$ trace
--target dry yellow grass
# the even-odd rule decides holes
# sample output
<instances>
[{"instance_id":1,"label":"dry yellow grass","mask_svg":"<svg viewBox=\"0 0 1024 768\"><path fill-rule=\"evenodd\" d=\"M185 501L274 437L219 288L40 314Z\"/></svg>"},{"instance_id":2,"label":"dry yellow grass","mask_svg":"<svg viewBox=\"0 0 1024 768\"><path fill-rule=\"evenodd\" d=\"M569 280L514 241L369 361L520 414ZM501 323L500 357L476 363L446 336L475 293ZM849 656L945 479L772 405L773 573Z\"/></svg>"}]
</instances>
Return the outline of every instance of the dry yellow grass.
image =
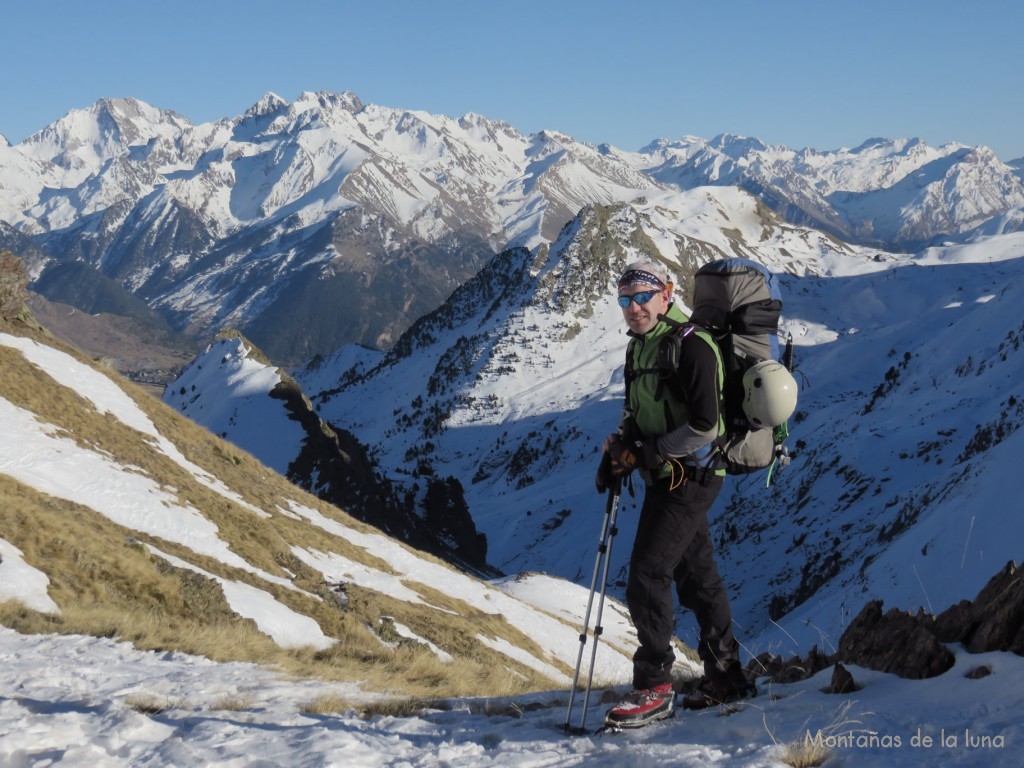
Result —
<instances>
[{"instance_id":1,"label":"dry yellow grass","mask_svg":"<svg viewBox=\"0 0 1024 768\"><path fill-rule=\"evenodd\" d=\"M237 712L246 711L252 709L254 705L254 696L243 694L226 694L221 696L208 705L207 709L218 711L226 711Z\"/></svg>"},{"instance_id":2,"label":"dry yellow grass","mask_svg":"<svg viewBox=\"0 0 1024 768\"><path fill-rule=\"evenodd\" d=\"M362 717L368 719L375 716L398 717L410 717L420 715L427 711L434 710L444 711L450 709L449 705L443 701L434 699L411 698L401 698L385 699L361 705L358 710Z\"/></svg>"},{"instance_id":3,"label":"dry yellow grass","mask_svg":"<svg viewBox=\"0 0 1024 768\"><path fill-rule=\"evenodd\" d=\"M173 699L146 694L128 696L125 700L125 705L137 712L148 715L156 715L170 709L184 709L189 707L188 701L184 698Z\"/></svg>"},{"instance_id":4,"label":"dry yellow grass","mask_svg":"<svg viewBox=\"0 0 1024 768\"><path fill-rule=\"evenodd\" d=\"M856 702L852 700L845 700L837 707L826 724L820 728L805 727L803 735L785 743L779 742L769 728L768 732L777 748L778 761L795 768L812 768L823 765L834 753L834 747L837 735L840 740L853 733L871 734L864 727L862 721L851 713Z\"/></svg>"},{"instance_id":5,"label":"dry yellow grass","mask_svg":"<svg viewBox=\"0 0 1024 768\"><path fill-rule=\"evenodd\" d=\"M299 706L299 712L306 714L315 714L319 715L336 714L350 711L354 709L348 699L334 695L321 695Z\"/></svg>"},{"instance_id":6,"label":"dry yellow grass","mask_svg":"<svg viewBox=\"0 0 1024 768\"><path fill-rule=\"evenodd\" d=\"M794 768L815 768L822 765L829 757L831 753L825 746L810 739L804 739L791 742L783 746L778 758L782 762Z\"/></svg>"}]
</instances>

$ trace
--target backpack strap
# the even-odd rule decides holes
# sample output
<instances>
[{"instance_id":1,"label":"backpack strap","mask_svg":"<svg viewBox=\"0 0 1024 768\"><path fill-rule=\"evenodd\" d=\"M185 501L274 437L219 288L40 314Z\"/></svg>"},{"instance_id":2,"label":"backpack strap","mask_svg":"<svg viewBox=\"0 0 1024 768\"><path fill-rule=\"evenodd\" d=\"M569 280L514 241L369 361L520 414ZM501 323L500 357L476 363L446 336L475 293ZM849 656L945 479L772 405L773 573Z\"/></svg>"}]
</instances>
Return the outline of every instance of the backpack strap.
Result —
<instances>
[{"instance_id":1,"label":"backpack strap","mask_svg":"<svg viewBox=\"0 0 1024 768\"><path fill-rule=\"evenodd\" d=\"M631 383L643 375L648 374L659 374L661 369L659 367L649 368L636 368L633 363L634 351L636 339L631 339L627 346L624 372L624 376L626 395L626 401L629 402L630 388Z\"/></svg>"},{"instance_id":2,"label":"backpack strap","mask_svg":"<svg viewBox=\"0 0 1024 768\"><path fill-rule=\"evenodd\" d=\"M725 371L723 354L717 340L707 328L692 322L680 322L671 318L663 317L666 322L673 326L673 330L661 338L657 356L659 380L655 398L661 399L667 386L675 398L687 405L687 398L677 375L683 339L696 335L709 345L715 353L717 364L716 376L719 405L719 429L721 434L710 443L710 449L695 474L695 478L704 485L711 474L716 474L724 465L722 458L728 434L724 396ZM666 421L670 429L676 426L666 399L665 403Z\"/></svg>"}]
</instances>

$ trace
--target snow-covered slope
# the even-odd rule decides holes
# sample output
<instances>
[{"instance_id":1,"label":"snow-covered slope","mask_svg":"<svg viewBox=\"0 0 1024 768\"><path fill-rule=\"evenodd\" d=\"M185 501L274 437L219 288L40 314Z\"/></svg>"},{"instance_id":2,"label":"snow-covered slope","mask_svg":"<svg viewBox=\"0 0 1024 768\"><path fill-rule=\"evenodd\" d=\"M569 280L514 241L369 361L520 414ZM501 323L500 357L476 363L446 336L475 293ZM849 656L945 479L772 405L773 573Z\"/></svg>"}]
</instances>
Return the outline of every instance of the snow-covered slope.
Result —
<instances>
[{"instance_id":1,"label":"snow-covered slope","mask_svg":"<svg viewBox=\"0 0 1024 768\"><path fill-rule=\"evenodd\" d=\"M306 435L300 423L290 417L283 401L272 401L268 396L282 383L283 373L274 367L240 337L222 339L211 344L191 362L186 372L165 391L164 400L181 413L221 437L227 438L241 449L260 457L261 461L281 475L287 475L290 463L297 457L296 447L301 445Z\"/></svg>"},{"instance_id":2,"label":"snow-covered slope","mask_svg":"<svg viewBox=\"0 0 1024 768\"><path fill-rule=\"evenodd\" d=\"M1024 730L1019 714L1024 702L1018 682L1024 673L1024 660L1009 654L957 655L957 666L939 678L912 682L854 667L853 672L864 688L850 696L827 695L828 670L802 683L772 686L740 712L723 717L718 709L680 715L656 726L609 736L568 736L559 729L565 718L565 696L547 694L509 699L461 699L438 702L408 716L359 717L355 708L367 695L349 684L292 680L246 664L220 664L179 653L142 653L110 640L87 637L23 636L0 628L0 685L13 693L0 699L0 759L13 766L49 763L66 768L165 766L196 768L214 765L319 768L382 768L395 765L471 768L531 768L543 766L714 768L782 768L796 763L786 755L789 747L820 743L824 764L884 768L946 764L984 768L1015 765ZM353 701L352 708L326 715L309 710L312 703L325 696ZM985 664L993 673L979 681L965 676ZM595 728L605 705L595 706L586 724Z\"/></svg>"},{"instance_id":3,"label":"snow-covered slope","mask_svg":"<svg viewBox=\"0 0 1024 768\"><path fill-rule=\"evenodd\" d=\"M802 398L792 430L799 454L771 491L758 490L756 481L738 483L716 517L720 555L738 606L753 632L768 628L774 618L803 642L832 642L866 599L882 598L890 606L935 613L976 593L994 570L1020 557L1014 469L1023 444L1024 329L1018 309L1024 305L1024 236L1018 233L964 246L931 249L892 269L837 277L786 277L786 327L797 339Z\"/></svg>"},{"instance_id":4,"label":"snow-covered slope","mask_svg":"<svg viewBox=\"0 0 1024 768\"><path fill-rule=\"evenodd\" d=\"M427 551L480 576L496 575L486 562L486 540L477 530L460 494L444 481L430 481L423 493L405 494L379 473L362 445L348 432L324 422L296 382L282 370L272 365L263 353L237 332L225 331L206 347L164 391L162 400L193 421L256 456L267 465L297 485L411 546ZM333 358L326 365L357 366L367 350L360 348Z\"/></svg>"},{"instance_id":5,"label":"snow-covered slope","mask_svg":"<svg viewBox=\"0 0 1024 768\"><path fill-rule=\"evenodd\" d=\"M129 388L69 350L46 343L45 335L19 326L0 329L0 356L5 374L0 385L0 484L5 500L0 509L0 602L16 599L37 612L77 616L104 609L105 594L116 593L120 612L130 613L145 597L153 579L181 579L183 584L206 583L212 606L221 603L227 616L249 621L258 635L285 649L311 648L322 651L354 643L361 632L375 633L382 617L358 616L378 600L398 633L449 664L470 657L488 660L526 681L531 673L548 685L566 686L572 674L587 589L541 574L494 585L480 581L395 541L292 486L246 454L195 427L139 389ZM634 637L621 605L610 605L607 612L606 640L598 650L597 679L614 682L629 678ZM533 592L559 597L559 609L527 602ZM171 610L172 596L147 611ZM200 604L181 607L195 621ZM455 608L436 605L440 595L448 596ZM63 558L70 546L74 559Z\"/></svg>"}]
</instances>

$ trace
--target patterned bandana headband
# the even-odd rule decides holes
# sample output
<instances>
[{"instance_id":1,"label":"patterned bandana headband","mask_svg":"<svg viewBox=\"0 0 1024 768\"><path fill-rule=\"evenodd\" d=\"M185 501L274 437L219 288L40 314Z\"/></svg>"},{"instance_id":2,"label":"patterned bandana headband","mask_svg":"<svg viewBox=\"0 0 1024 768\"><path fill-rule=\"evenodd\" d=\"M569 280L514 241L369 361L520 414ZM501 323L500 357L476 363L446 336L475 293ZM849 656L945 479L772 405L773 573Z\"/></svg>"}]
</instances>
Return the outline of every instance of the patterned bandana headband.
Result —
<instances>
[{"instance_id":1,"label":"patterned bandana headband","mask_svg":"<svg viewBox=\"0 0 1024 768\"><path fill-rule=\"evenodd\" d=\"M663 289L667 286L659 277L647 271L635 269L632 269L625 272L618 281L618 287L621 288L636 284L648 284L659 289Z\"/></svg>"}]
</instances>

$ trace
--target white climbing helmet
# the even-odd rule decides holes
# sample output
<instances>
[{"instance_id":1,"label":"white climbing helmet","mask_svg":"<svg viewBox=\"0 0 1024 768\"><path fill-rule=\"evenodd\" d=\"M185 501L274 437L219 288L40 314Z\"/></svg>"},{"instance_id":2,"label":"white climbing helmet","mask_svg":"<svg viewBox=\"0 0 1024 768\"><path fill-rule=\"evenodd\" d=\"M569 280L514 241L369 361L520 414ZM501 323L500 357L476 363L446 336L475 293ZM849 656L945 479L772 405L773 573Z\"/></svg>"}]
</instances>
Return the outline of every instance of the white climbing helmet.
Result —
<instances>
[{"instance_id":1,"label":"white climbing helmet","mask_svg":"<svg viewBox=\"0 0 1024 768\"><path fill-rule=\"evenodd\" d=\"M782 363L774 360L765 360L754 365L745 372L743 379L744 396L743 409L748 419L755 428L770 428L783 424L796 409L798 386L794 378Z\"/></svg>"}]
</instances>

